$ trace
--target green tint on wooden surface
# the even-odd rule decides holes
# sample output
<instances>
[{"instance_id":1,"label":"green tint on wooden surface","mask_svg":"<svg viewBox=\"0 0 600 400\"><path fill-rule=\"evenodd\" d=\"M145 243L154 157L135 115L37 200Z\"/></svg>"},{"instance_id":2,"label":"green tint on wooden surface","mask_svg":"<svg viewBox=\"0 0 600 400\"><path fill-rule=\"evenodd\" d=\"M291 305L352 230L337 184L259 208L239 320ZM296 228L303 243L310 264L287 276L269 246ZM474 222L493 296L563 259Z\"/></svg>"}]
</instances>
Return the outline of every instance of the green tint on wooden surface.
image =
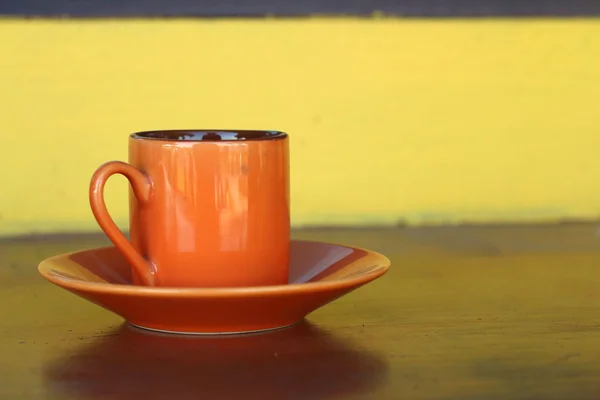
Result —
<instances>
[{"instance_id":1,"label":"green tint on wooden surface","mask_svg":"<svg viewBox=\"0 0 600 400\"><path fill-rule=\"evenodd\" d=\"M303 230L294 232L294 237L356 245L382 252L393 260L389 274L310 315L306 324L271 334L214 339L187 338L151 335L123 327L121 319L42 280L35 267L41 258L67 251L109 244L102 236L0 241L0 384L0 399L163 399L176 393L179 399L211 398L364 399L596 399L600 389L600 241L595 224L575 225L395 229Z\"/></svg>"}]
</instances>

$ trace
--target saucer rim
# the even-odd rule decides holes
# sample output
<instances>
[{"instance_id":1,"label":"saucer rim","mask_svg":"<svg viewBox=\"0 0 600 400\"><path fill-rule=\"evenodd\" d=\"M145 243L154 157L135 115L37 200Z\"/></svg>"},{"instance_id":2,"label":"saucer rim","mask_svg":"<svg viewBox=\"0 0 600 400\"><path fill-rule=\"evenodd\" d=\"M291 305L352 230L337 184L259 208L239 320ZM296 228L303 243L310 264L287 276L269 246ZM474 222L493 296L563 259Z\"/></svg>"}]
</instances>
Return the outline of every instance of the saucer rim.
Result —
<instances>
[{"instance_id":1,"label":"saucer rim","mask_svg":"<svg viewBox=\"0 0 600 400\"><path fill-rule=\"evenodd\" d=\"M109 293L128 295L171 297L175 296L201 298L210 298L221 297L225 298L255 296L279 296L285 294L294 294L318 291L325 291L346 288L357 288L380 277L389 271L391 263L389 258L380 253L364 248L322 241L302 240L291 239L291 242L301 242L311 244L323 244L363 251L377 258L377 267L358 276L335 280L285 284L281 285L241 287L213 287L209 288L195 287L151 287L126 284L116 284L108 282L93 282L76 279L64 278L50 273L50 264L57 259L66 257L74 254L104 249L115 248L114 246L93 247L55 255L42 260L38 265L38 272L48 281L60 287L84 292Z\"/></svg>"}]
</instances>

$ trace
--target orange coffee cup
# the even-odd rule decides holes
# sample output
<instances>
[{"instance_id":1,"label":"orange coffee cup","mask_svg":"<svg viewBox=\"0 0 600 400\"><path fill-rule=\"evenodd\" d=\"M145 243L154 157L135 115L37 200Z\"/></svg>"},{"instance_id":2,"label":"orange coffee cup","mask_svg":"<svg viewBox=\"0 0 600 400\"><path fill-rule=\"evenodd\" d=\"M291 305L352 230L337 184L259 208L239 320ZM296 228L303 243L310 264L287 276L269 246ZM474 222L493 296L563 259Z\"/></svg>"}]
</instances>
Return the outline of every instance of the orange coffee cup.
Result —
<instances>
[{"instance_id":1,"label":"orange coffee cup","mask_svg":"<svg viewBox=\"0 0 600 400\"><path fill-rule=\"evenodd\" d=\"M290 229L289 166L289 140L287 134L275 131L221 130L167 130L135 133L129 137L129 164L118 161L108 162L99 167L92 177L89 193L91 208L98 223L108 237L132 265L133 283L149 286L188 287L232 287L286 284L288 280ZM108 213L103 196L104 185L109 177L116 173L124 175L130 181L130 241L118 228Z\"/></svg>"}]
</instances>

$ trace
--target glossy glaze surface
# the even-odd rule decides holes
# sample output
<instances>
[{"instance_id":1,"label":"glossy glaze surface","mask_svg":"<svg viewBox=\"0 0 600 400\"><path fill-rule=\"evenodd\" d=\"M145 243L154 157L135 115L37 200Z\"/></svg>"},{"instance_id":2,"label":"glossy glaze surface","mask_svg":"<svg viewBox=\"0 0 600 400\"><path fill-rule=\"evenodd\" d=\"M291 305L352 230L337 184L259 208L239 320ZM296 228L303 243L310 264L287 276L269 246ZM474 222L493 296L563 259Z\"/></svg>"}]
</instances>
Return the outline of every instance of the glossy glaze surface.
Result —
<instances>
[{"instance_id":1,"label":"glossy glaze surface","mask_svg":"<svg viewBox=\"0 0 600 400\"><path fill-rule=\"evenodd\" d=\"M289 148L287 135L279 134L276 139L228 140L167 140L186 134L198 136L198 131L169 131L150 139L132 135L129 139L129 165L122 162L110 162L100 167L92 179L90 187L90 201L95 217L107 235L134 267L133 282L149 286L186 287L229 287L284 284L288 281L290 214L289 181ZM108 177L115 173L124 174L131 181L130 208L130 243L110 219L102 197L103 187ZM229 131L230 136L238 133Z\"/></svg>"},{"instance_id":2,"label":"glossy glaze surface","mask_svg":"<svg viewBox=\"0 0 600 400\"><path fill-rule=\"evenodd\" d=\"M389 260L380 254L357 248L316 242L291 241L290 284L239 288L150 288L132 284L130 267L120 252L114 247L94 249L53 257L42 262L39 267L40 273L51 282L101 306L116 313L135 326L160 331L203 334L242 333L280 328L299 322L308 314L347 293L383 275L389 269Z\"/></svg>"}]
</instances>

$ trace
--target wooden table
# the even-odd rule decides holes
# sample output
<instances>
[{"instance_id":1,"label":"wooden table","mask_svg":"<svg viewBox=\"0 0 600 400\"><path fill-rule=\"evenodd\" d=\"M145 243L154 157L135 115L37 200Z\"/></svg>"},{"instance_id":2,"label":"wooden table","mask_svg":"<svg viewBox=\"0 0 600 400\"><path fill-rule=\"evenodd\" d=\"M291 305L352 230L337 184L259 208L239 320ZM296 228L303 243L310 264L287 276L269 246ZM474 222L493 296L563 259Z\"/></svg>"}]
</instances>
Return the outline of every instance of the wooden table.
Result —
<instances>
[{"instance_id":1,"label":"wooden table","mask_svg":"<svg viewBox=\"0 0 600 400\"><path fill-rule=\"evenodd\" d=\"M33 399L317 399L328 398L369 399L600 399L600 237L594 224L569 224L552 226L533 226L366 229L320 229L295 231L294 237L356 245L382 252L393 260L389 274L310 315L305 324L268 334L221 338L195 338L149 334L124 326L120 318L50 284L38 276L36 266L42 258L62 252L109 244L102 236L84 236L3 240L0 245L0 399Z\"/></svg>"}]
</instances>

